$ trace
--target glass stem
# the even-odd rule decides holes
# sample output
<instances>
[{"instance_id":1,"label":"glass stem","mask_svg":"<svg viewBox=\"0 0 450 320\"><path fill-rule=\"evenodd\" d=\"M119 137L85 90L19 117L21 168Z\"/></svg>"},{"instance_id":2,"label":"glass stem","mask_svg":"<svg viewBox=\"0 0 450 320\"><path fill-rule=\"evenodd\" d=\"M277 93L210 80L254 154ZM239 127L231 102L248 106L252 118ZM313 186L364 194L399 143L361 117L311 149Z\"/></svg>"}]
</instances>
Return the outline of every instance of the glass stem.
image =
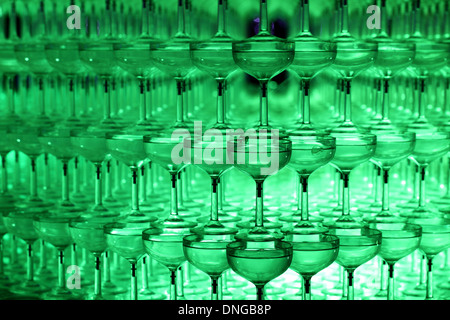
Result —
<instances>
[{"instance_id":1,"label":"glass stem","mask_svg":"<svg viewBox=\"0 0 450 320\"><path fill-rule=\"evenodd\" d=\"M96 171L95 190L95 208L102 207L102 176L101 172L102 168L102 164L101 163L95 165Z\"/></svg>"},{"instance_id":2,"label":"glass stem","mask_svg":"<svg viewBox=\"0 0 450 320\"><path fill-rule=\"evenodd\" d=\"M131 300L138 300L137 289L137 284L136 267L136 263L134 262L135 263L131 263L131 281L130 292L130 296Z\"/></svg>"},{"instance_id":3,"label":"glass stem","mask_svg":"<svg viewBox=\"0 0 450 320\"><path fill-rule=\"evenodd\" d=\"M354 300L354 283L353 285L354 278L354 271L352 270L347 270L347 280L348 278L347 285L347 300Z\"/></svg>"},{"instance_id":4,"label":"glass stem","mask_svg":"<svg viewBox=\"0 0 450 320\"><path fill-rule=\"evenodd\" d=\"M76 118L76 113L75 109L76 103L76 97L75 82L73 77L70 77L69 80L69 90L70 94L69 111L69 117L72 118Z\"/></svg>"},{"instance_id":5,"label":"glass stem","mask_svg":"<svg viewBox=\"0 0 450 320\"><path fill-rule=\"evenodd\" d=\"M79 194L80 192L80 180L81 176L80 175L80 170L79 165L80 163L79 158L77 155L74 159L74 163L73 182L73 194Z\"/></svg>"},{"instance_id":6,"label":"glass stem","mask_svg":"<svg viewBox=\"0 0 450 320\"><path fill-rule=\"evenodd\" d=\"M310 29L309 8L309 0L302 0L302 19L301 24L302 28L301 35L306 35L310 36L311 34Z\"/></svg>"},{"instance_id":7,"label":"glass stem","mask_svg":"<svg viewBox=\"0 0 450 320\"><path fill-rule=\"evenodd\" d=\"M344 216L349 216L350 214L350 199L349 180L349 174L348 172L344 172L342 173L343 191L343 206L342 211Z\"/></svg>"},{"instance_id":8,"label":"glass stem","mask_svg":"<svg viewBox=\"0 0 450 320\"><path fill-rule=\"evenodd\" d=\"M177 185L177 175L179 175L175 172L176 173L171 172L171 215L178 215L178 204Z\"/></svg>"},{"instance_id":9,"label":"glass stem","mask_svg":"<svg viewBox=\"0 0 450 320\"><path fill-rule=\"evenodd\" d=\"M9 90L7 90L8 100L8 111L10 115L15 114L15 97L16 87L15 82L16 78L12 76L8 75L6 77L6 82L9 86Z\"/></svg>"},{"instance_id":10,"label":"glass stem","mask_svg":"<svg viewBox=\"0 0 450 320\"><path fill-rule=\"evenodd\" d=\"M394 280L394 265L393 263L389 263L388 270L389 277L388 280L388 286L387 291L388 289L387 296L387 300L395 300L394 293L395 293Z\"/></svg>"},{"instance_id":11,"label":"glass stem","mask_svg":"<svg viewBox=\"0 0 450 320\"><path fill-rule=\"evenodd\" d=\"M256 292L257 298L256 300L260 301L265 300L264 293L264 286L259 285L257 286L256 287Z\"/></svg>"},{"instance_id":12,"label":"glass stem","mask_svg":"<svg viewBox=\"0 0 450 320\"><path fill-rule=\"evenodd\" d=\"M422 166L419 166L420 175L419 186L419 208L424 208L426 204L426 200L425 195L426 188L425 179L426 167Z\"/></svg>"},{"instance_id":13,"label":"glass stem","mask_svg":"<svg viewBox=\"0 0 450 320\"><path fill-rule=\"evenodd\" d=\"M389 169L383 169L383 175L382 194L382 212L384 213L388 213L389 211Z\"/></svg>"},{"instance_id":14,"label":"glass stem","mask_svg":"<svg viewBox=\"0 0 450 320\"><path fill-rule=\"evenodd\" d=\"M267 89L268 81L260 81L261 93L260 115L260 126L264 127L268 127L269 118L268 113L268 91Z\"/></svg>"},{"instance_id":15,"label":"glass stem","mask_svg":"<svg viewBox=\"0 0 450 320\"><path fill-rule=\"evenodd\" d=\"M419 37L423 36L421 34L420 28L421 30L421 19L420 0L414 0L414 5L413 3L414 8L413 13L413 37Z\"/></svg>"},{"instance_id":16,"label":"glass stem","mask_svg":"<svg viewBox=\"0 0 450 320\"><path fill-rule=\"evenodd\" d=\"M418 113L418 119L426 121L425 120L425 107L426 107L424 102L425 90L425 80L424 78L420 78L419 81L419 85L420 85L418 93L418 99L417 103Z\"/></svg>"},{"instance_id":17,"label":"glass stem","mask_svg":"<svg viewBox=\"0 0 450 320\"><path fill-rule=\"evenodd\" d=\"M300 175L300 181L302 190L301 195L301 220L304 221L308 221L309 219L308 197L308 180L309 176L307 175Z\"/></svg>"},{"instance_id":18,"label":"glass stem","mask_svg":"<svg viewBox=\"0 0 450 320\"><path fill-rule=\"evenodd\" d=\"M59 251L58 262L58 286L60 289L64 289L65 287L65 279L64 272L65 274L64 265L64 251L62 250Z\"/></svg>"},{"instance_id":19,"label":"glass stem","mask_svg":"<svg viewBox=\"0 0 450 320\"><path fill-rule=\"evenodd\" d=\"M4 152L1 156L1 184L0 189L1 187L0 193L3 194L7 193L8 191L8 185L7 172L7 168L6 164L7 162L6 155Z\"/></svg>"},{"instance_id":20,"label":"glass stem","mask_svg":"<svg viewBox=\"0 0 450 320\"><path fill-rule=\"evenodd\" d=\"M32 281L34 280L33 265L32 245L33 244L28 244L27 247L27 281Z\"/></svg>"},{"instance_id":21,"label":"glass stem","mask_svg":"<svg viewBox=\"0 0 450 320\"><path fill-rule=\"evenodd\" d=\"M303 81L302 79L303 84L302 88L303 95L302 102L303 100L302 107L302 121L303 125L310 125L310 80L308 79L304 79Z\"/></svg>"},{"instance_id":22,"label":"glass stem","mask_svg":"<svg viewBox=\"0 0 450 320\"><path fill-rule=\"evenodd\" d=\"M211 300L219 300L218 297L218 277L211 277Z\"/></svg>"},{"instance_id":23,"label":"glass stem","mask_svg":"<svg viewBox=\"0 0 450 320\"><path fill-rule=\"evenodd\" d=\"M387 34L388 28L387 10L386 5L386 0L381 0L380 17L381 15L381 24L379 32L379 36L386 37L388 37L388 32Z\"/></svg>"},{"instance_id":24,"label":"glass stem","mask_svg":"<svg viewBox=\"0 0 450 320\"><path fill-rule=\"evenodd\" d=\"M433 265L432 258L427 257L427 272L426 291L426 300L429 300L433 299L433 277L432 273Z\"/></svg>"},{"instance_id":25,"label":"glass stem","mask_svg":"<svg viewBox=\"0 0 450 320\"><path fill-rule=\"evenodd\" d=\"M105 195L105 199L111 199L113 198L112 189L112 175L111 171L112 165L112 160L108 160L107 162L106 160L106 167L105 186L105 190L106 194ZM118 170L118 169L116 166L116 170Z\"/></svg>"},{"instance_id":26,"label":"glass stem","mask_svg":"<svg viewBox=\"0 0 450 320\"><path fill-rule=\"evenodd\" d=\"M219 36L227 34L226 33L226 14L225 16L226 10L226 1L229 1L227 0L218 0L218 13L217 22L218 28L217 26L218 32L217 30L216 36Z\"/></svg>"},{"instance_id":27,"label":"glass stem","mask_svg":"<svg viewBox=\"0 0 450 320\"><path fill-rule=\"evenodd\" d=\"M217 114L216 113L217 120L217 124L219 125L223 125L225 121L225 104L224 89L225 85L224 84L225 80L223 79L219 79L217 80L218 90L217 106L216 110Z\"/></svg>"},{"instance_id":28,"label":"glass stem","mask_svg":"<svg viewBox=\"0 0 450 320\"><path fill-rule=\"evenodd\" d=\"M33 200L38 198L38 194L37 183L38 183L37 176L36 164L36 160L33 156L31 159L30 186L30 199Z\"/></svg>"},{"instance_id":29,"label":"glass stem","mask_svg":"<svg viewBox=\"0 0 450 320\"><path fill-rule=\"evenodd\" d=\"M176 79L177 85L177 112L176 114L177 118L176 125L180 125L179 126L184 124L184 112L183 107L184 109L183 102L183 92L185 85L185 80L183 79Z\"/></svg>"},{"instance_id":30,"label":"glass stem","mask_svg":"<svg viewBox=\"0 0 450 320\"><path fill-rule=\"evenodd\" d=\"M0 235L0 276L3 276L4 274L4 260L4 253L3 236L4 235Z\"/></svg>"},{"instance_id":31,"label":"glass stem","mask_svg":"<svg viewBox=\"0 0 450 320\"><path fill-rule=\"evenodd\" d=\"M144 121L147 120L146 100L145 84L144 81L146 81L142 78L140 79L139 80L140 95L139 114L139 119L140 121Z\"/></svg>"},{"instance_id":32,"label":"glass stem","mask_svg":"<svg viewBox=\"0 0 450 320\"><path fill-rule=\"evenodd\" d=\"M260 33L269 33L269 22L268 17L267 0L260 0Z\"/></svg>"},{"instance_id":33,"label":"glass stem","mask_svg":"<svg viewBox=\"0 0 450 320\"><path fill-rule=\"evenodd\" d=\"M39 89L39 97L40 95L39 104L39 115L41 116L45 115L45 84L44 80L45 81L43 77L39 77L38 79Z\"/></svg>"},{"instance_id":34,"label":"glass stem","mask_svg":"<svg viewBox=\"0 0 450 320\"><path fill-rule=\"evenodd\" d=\"M111 119L111 94L110 83L110 79L106 78L104 81L105 98L104 109L104 120L109 119Z\"/></svg>"},{"instance_id":35,"label":"glass stem","mask_svg":"<svg viewBox=\"0 0 450 320\"><path fill-rule=\"evenodd\" d=\"M150 5L149 0L142 0L142 4L141 23L141 37L148 37L150 34L149 16L150 10Z\"/></svg>"},{"instance_id":36,"label":"glass stem","mask_svg":"<svg viewBox=\"0 0 450 320\"><path fill-rule=\"evenodd\" d=\"M177 300L177 284L176 273L177 273L176 269L172 269L174 270L170 270L171 274L170 289L170 300L175 301L173 300Z\"/></svg>"},{"instance_id":37,"label":"glass stem","mask_svg":"<svg viewBox=\"0 0 450 320\"><path fill-rule=\"evenodd\" d=\"M303 276L302 287L302 299L305 300L311 300L311 278L306 276Z\"/></svg>"},{"instance_id":38,"label":"glass stem","mask_svg":"<svg viewBox=\"0 0 450 320\"><path fill-rule=\"evenodd\" d=\"M340 0L342 1L341 22L341 35L349 35L348 20L348 0Z\"/></svg>"},{"instance_id":39,"label":"glass stem","mask_svg":"<svg viewBox=\"0 0 450 320\"><path fill-rule=\"evenodd\" d=\"M142 259L141 267L141 271L142 275L141 274L142 282L142 289L145 290L148 288L148 265L147 261L148 256L146 254Z\"/></svg>"},{"instance_id":40,"label":"glass stem","mask_svg":"<svg viewBox=\"0 0 450 320\"><path fill-rule=\"evenodd\" d=\"M345 90L343 106L344 114L344 122L347 123L351 123L352 121L352 109L351 90L351 79L344 79L344 90Z\"/></svg>"},{"instance_id":41,"label":"glass stem","mask_svg":"<svg viewBox=\"0 0 450 320\"><path fill-rule=\"evenodd\" d=\"M69 180L68 167L68 163L67 161L63 161L62 166L63 170L62 181L62 199L63 203L67 203L70 201L69 198Z\"/></svg>"},{"instance_id":42,"label":"glass stem","mask_svg":"<svg viewBox=\"0 0 450 320\"><path fill-rule=\"evenodd\" d=\"M187 0L178 0L178 6L177 21L177 25L178 31L176 35L184 35L185 33L185 9L184 2Z\"/></svg>"},{"instance_id":43,"label":"glass stem","mask_svg":"<svg viewBox=\"0 0 450 320\"><path fill-rule=\"evenodd\" d=\"M387 264L384 260L380 258L382 260L380 264L380 291L386 291L387 289L386 272L385 268Z\"/></svg>"},{"instance_id":44,"label":"glass stem","mask_svg":"<svg viewBox=\"0 0 450 320\"><path fill-rule=\"evenodd\" d=\"M219 178L217 177L212 177L212 183L211 202L211 221L218 221L218 184Z\"/></svg>"},{"instance_id":45,"label":"glass stem","mask_svg":"<svg viewBox=\"0 0 450 320\"><path fill-rule=\"evenodd\" d=\"M100 297L101 295L101 263L100 256L96 256L95 259L95 265L94 284L94 294L96 297Z\"/></svg>"},{"instance_id":46,"label":"glass stem","mask_svg":"<svg viewBox=\"0 0 450 320\"><path fill-rule=\"evenodd\" d=\"M132 205L132 212L134 213L139 212L139 194L138 175L138 169L137 167L133 167L131 168L132 176Z\"/></svg>"},{"instance_id":47,"label":"glass stem","mask_svg":"<svg viewBox=\"0 0 450 320\"><path fill-rule=\"evenodd\" d=\"M385 120L389 120L389 79L384 79L384 87L382 103L382 119Z\"/></svg>"},{"instance_id":48,"label":"glass stem","mask_svg":"<svg viewBox=\"0 0 450 320\"><path fill-rule=\"evenodd\" d=\"M255 217L256 223L256 227L263 227L263 184L264 180L259 180L257 181L256 182L256 219Z\"/></svg>"}]
</instances>

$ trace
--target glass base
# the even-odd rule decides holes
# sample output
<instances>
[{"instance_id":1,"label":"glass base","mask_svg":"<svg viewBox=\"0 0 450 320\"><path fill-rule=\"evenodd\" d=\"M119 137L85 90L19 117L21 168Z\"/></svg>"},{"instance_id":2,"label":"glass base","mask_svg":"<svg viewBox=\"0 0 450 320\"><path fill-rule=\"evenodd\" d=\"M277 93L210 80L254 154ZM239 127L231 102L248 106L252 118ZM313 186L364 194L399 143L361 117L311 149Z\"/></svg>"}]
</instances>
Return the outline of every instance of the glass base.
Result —
<instances>
[{"instance_id":1,"label":"glass base","mask_svg":"<svg viewBox=\"0 0 450 320\"><path fill-rule=\"evenodd\" d=\"M139 298L139 300L166 300L167 296L164 294L160 293L156 293L153 291L147 288L146 289L142 289L138 292Z\"/></svg>"},{"instance_id":2,"label":"glass base","mask_svg":"<svg viewBox=\"0 0 450 320\"><path fill-rule=\"evenodd\" d=\"M40 295L51 290L51 288L48 288L43 286L37 282L35 281L25 281L25 282L19 285L13 286L10 291L13 293L21 295Z\"/></svg>"},{"instance_id":3,"label":"glass base","mask_svg":"<svg viewBox=\"0 0 450 320\"><path fill-rule=\"evenodd\" d=\"M56 288L44 294L43 293L42 298L46 300L85 300L85 296L81 294L77 294L72 291L66 289L60 288Z\"/></svg>"},{"instance_id":4,"label":"glass base","mask_svg":"<svg viewBox=\"0 0 450 320\"><path fill-rule=\"evenodd\" d=\"M426 292L426 285L427 284L423 283L412 288L408 289L402 291L402 295L405 296L417 297L421 297L425 298Z\"/></svg>"},{"instance_id":5,"label":"glass base","mask_svg":"<svg viewBox=\"0 0 450 320\"><path fill-rule=\"evenodd\" d=\"M413 201L409 201L405 203L401 203L396 205L395 207L401 209L413 209L417 208L419 204L417 200Z\"/></svg>"},{"instance_id":6,"label":"glass base","mask_svg":"<svg viewBox=\"0 0 450 320\"><path fill-rule=\"evenodd\" d=\"M128 289L124 287L118 286L111 282L104 282L102 285L102 293L105 297L110 296L114 296L120 294L126 293L128 290Z\"/></svg>"},{"instance_id":7,"label":"glass base","mask_svg":"<svg viewBox=\"0 0 450 320\"><path fill-rule=\"evenodd\" d=\"M450 196L444 196L444 197L436 199L430 200L430 203L441 206L450 206Z\"/></svg>"},{"instance_id":8,"label":"glass base","mask_svg":"<svg viewBox=\"0 0 450 320\"><path fill-rule=\"evenodd\" d=\"M114 198L109 197L111 198L105 198L103 202L103 204L107 209L112 210L117 209L124 208L128 206L128 202L118 200Z\"/></svg>"}]
</instances>

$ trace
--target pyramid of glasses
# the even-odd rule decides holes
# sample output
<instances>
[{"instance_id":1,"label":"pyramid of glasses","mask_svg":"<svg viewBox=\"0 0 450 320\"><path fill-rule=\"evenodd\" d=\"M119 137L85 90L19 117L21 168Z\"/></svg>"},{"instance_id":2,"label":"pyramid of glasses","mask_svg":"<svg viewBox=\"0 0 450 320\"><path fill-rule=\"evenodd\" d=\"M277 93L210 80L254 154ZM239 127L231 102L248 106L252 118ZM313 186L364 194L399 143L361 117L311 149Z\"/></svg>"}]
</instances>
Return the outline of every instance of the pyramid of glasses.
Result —
<instances>
[{"instance_id":1,"label":"pyramid of glasses","mask_svg":"<svg viewBox=\"0 0 450 320\"><path fill-rule=\"evenodd\" d=\"M0 2L0 213L0 299L73 300L392 300L450 299L450 1L323 0L211 0L74 0L6 0Z\"/></svg>"}]
</instances>

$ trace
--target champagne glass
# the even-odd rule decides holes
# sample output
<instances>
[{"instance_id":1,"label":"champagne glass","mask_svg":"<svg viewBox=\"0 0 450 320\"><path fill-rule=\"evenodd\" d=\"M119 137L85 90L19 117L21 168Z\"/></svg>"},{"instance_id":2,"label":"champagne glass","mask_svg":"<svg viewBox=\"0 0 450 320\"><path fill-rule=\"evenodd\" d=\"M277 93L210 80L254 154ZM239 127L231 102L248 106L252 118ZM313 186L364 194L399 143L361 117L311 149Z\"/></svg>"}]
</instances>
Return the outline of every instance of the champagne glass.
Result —
<instances>
[{"instance_id":1,"label":"champagne glass","mask_svg":"<svg viewBox=\"0 0 450 320\"><path fill-rule=\"evenodd\" d=\"M217 85L217 94L216 121L212 128L223 130L229 129L229 125L226 121L225 116L225 100L228 76L236 70L238 66L234 63L233 56L233 40L226 31L226 14L227 0L218 0L217 31L213 37L206 41L198 41L190 43L190 56L193 63L197 68L207 73L215 78Z\"/></svg>"},{"instance_id":2,"label":"champagne glass","mask_svg":"<svg viewBox=\"0 0 450 320\"><path fill-rule=\"evenodd\" d=\"M120 161L130 168L132 179L132 187L131 191L132 196L131 207L130 211L126 213L127 219L131 220L135 218L141 219L143 217L153 218L156 222L158 214L159 216L165 209L156 206L148 207L147 205L143 211L140 207L139 196L139 181L138 177L139 171L147 162L147 156L144 147L143 136L139 135L125 134L117 134L107 139L106 143L108 151L111 155L111 156Z\"/></svg>"},{"instance_id":3,"label":"champagne glass","mask_svg":"<svg viewBox=\"0 0 450 320\"><path fill-rule=\"evenodd\" d=\"M432 275L433 269L433 258L437 255L450 247L450 224L448 220L424 215L423 217L415 217L408 219L408 222L420 225L422 228L422 239L419 248L426 258L426 287L425 300L434 300L433 293L433 279Z\"/></svg>"},{"instance_id":4,"label":"champagne glass","mask_svg":"<svg viewBox=\"0 0 450 320\"><path fill-rule=\"evenodd\" d=\"M270 281L282 274L288 269L292 259L292 244L282 241L283 235L278 231L270 230L265 226L263 210L263 183L267 177L274 174L287 165L290 159L292 144L289 139L280 139L277 129L272 129L269 135L266 129L259 129L249 134L241 136L234 140L228 141L227 148L228 157L233 159L236 167L250 175L256 181L256 203L255 226L247 231L243 230L235 236L236 240L227 245L227 254L229 266L238 274L256 285L258 301L264 299L264 286ZM271 159L267 156L269 153Z\"/></svg>"},{"instance_id":5,"label":"champagne glass","mask_svg":"<svg viewBox=\"0 0 450 320\"><path fill-rule=\"evenodd\" d=\"M363 163L369 160L375 153L376 141L376 135L366 133L344 132L336 132L332 131L330 135L336 138L336 151L333 159L331 163L334 167L340 171L343 183L342 188L343 188L342 193L343 204L341 214L335 222L325 221L326 224L333 224L340 225L343 227L352 225L355 226L364 224L360 221L356 221L350 214L350 202L349 177L352 170ZM321 214L326 218L331 218L335 217L336 212L325 212ZM357 212L351 214L357 217Z\"/></svg>"},{"instance_id":6,"label":"champagne glass","mask_svg":"<svg viewBox=\"0 0 450 320\"><path fill-rule=\"evenodd\" d=\"M106 251L107 247L106 238L104 234L104 227L106 224L114 222L118 217L113 214L107 215L105 214L100 217L98 216L87 219L83 218L74 219L69 225L70 232L74 242L79 246L87 250L92 253L95 259L94 283L94 292L88 296L88 300L102 300L106 299L102 295L101 258L102 254Z\"/></svg>"},{"instance_id":7,"label":"champagne glass","mask_svg":"<svg viewBox=\"0 0 450 320\"><path fill-rule=\"evenodd\" d=\"M348 227L330 226L329 229L330 234L335 235L339 238L339 253L335 261L345 269L347 274L347 300L354 300L354 296L353 275L355 270L360 266L364 264L373 258L379 253L382 240L382 234L379 230L370 228L366 226L355 226L349 225Z\"/></svg>"},{"instance_id":8,"label":"champagne glass","mask_svg":"<svg viewBox=\"0 0 450 320\"><path fill-rule=\"evenodd\" d=\"M221 175L231 168L231 163L226 149L227 143L227 136L224 136L221 130L215 128L207 130L200 138L186 138L184 141L184 148L190 153L191 159L191 163L197 166L207 173L211 178L212 187L211 198L211 212L209 221L204 225L196 227L191 230L195 235L186 236L183 240L184 253L188 261L202 271L208 274L211 279L211 300L217 300L223 294L218 292L218 280L222 273L229 268L226 253L226 245L234 240L234 235L239 231L235 228L225 227L219 220L218 197L218 183ZM212 147L210 141L215 141ZM211 255L214 255L215 259L211 259Z\"/></svg>"},{"instance_id":9,"label":"champagne glass","mask_svg":"<svg viewBox=\"0 0 450 320\"><path fill-rule=\"evenodd\" d=\"M152 228L152 223L155 219L149 219L145 217L141 219L134 219L131 221L110 223L104 226L104 231L108 248L127 260L131 266L131 279L130 300L138 300L138 294L136 270L136 265L138 261L145 253L142 237L143 231Z\"/></svg>"},{"instance_id":10,"label":"champagne glass","mask_svg":"<svg viewBox=\"0 0 450 320\"><path fill-rule=\"evenodd\" d=\"M267 5L267 0L260 0L260 9L259 32L254 37L240 41L233 42L233 57L236 64L246 73L257 79L260 85L261 91L260 118L258 126L259 129L270 129L269 121L268 88L268 84L270 79L287 69L294 59L294 43L271 35L269 31L269 25Z\"/></svg>"},{"instance_id":11,"label":"champagne glass","mask_svg":"<svg viewBox=\"0 0 450 320\"><path fill-rule=\"evenodd\" d=\"M289 69L297 74L300 78L300 91L301 97L299 102L299 106L300 113L298 118L292 126L293 130L292 133L306 134L313 133L314 129L311 123L310 114L310 84L312 79L319 73L331 65L336 57L336 46L332 43L320 40L311 34L310 27L310 16L309 12L310 8L309 1L301 0L301 6L300 23L301 27L299 32L293 39L295 46L295 54L294 59Z\"/></svg>"},{"instance_id":12,"label":"champagne glass","mask_svg":"<svg viewBox=\"0 0 450 320\"><path fill-rule=\"evenodd\" d=\"M308 180L311 174L321 167L329 163L334 157L336 149L336 139L330 136L324 135L298 135L290 134L289 137L292 143L292 147L291 158L288 167L295 171L300 179L301 189L301 205L299 210L291 215L280 217L279 221L287 222L290 224L297 223L295 227L301 229L314 228L313 224L322 222L324 218L318 217L312 217L309 215L308 196Z\"/></svg>"},{"instance_id":13,"label":"champagne glass","mask_svg":"<svg viewBox=\"0 0 450 320\"><path fill-rule=\"evenodd\" d=\"M166 130L172 131L178 128L184 128L192 131L193 122L186 118L186 88L189 75L196 69L190 57L190 45L193 41L192 37L187 33L185 22L185 10L186 0L178 0L177 33L171 38L165 42L152 43L150 48L151 58L155 66L164 73L175 79L176 83L177 96L176 105L176 122ZM201 213L196 210L204 206L202 204L190 199L184 199L180 188L180 196L179 203L180 203L179 214L187 218L197 218ZM182 170L180 171L178 179L181 187Z\"/></svg>"},{"instance_id":14,"label":"champagne glass","mask_svg":"<svg viewBox=\"0 0 450 320\"><path fill-rule=\"evenodd\" d=\"M379 222L374 222L369 224L370 228L376 229L382 231L382 241L379 255L388 265L388 277L387 300L395 300L394 268L394 265L400 260L414 252L420 245L422 234L422 226L415 224L390 221L385 222L381 221Z\"/></svg>"},{"instance_id":15,"label":"champagne glass","mask_svg":"<svg viewBox=\"0 0 450 320\"><path fill-rule=\"evenodd\" d=\"M169 269L171 278L170 285L170 300L177 300L177 270L186 259L183 250L183 236L191 234L190 230L198 224L194 222L186 220L178 214L178 203L177 184L178 174L189 162L189 158L180 157L180 152L183 147L184 139L190 135L187 129L177 129L171 136L166 136L166 132L163 132L158 135L150 136L144 136L144 148L147 155L153 162L168 170L171 178L171 203L169 216L158 220L154 224L155 228L144 231L142 235L146 252L157 261L164 265Z\"/></svg>"},{"instance_id":16,"label":"champagne glass","mask_svg":"<svg viewBox=\"0 0 450 320\"><path fill-rule=\"evenodd\" d=\"M414 133L391 133L391 131L384 131L378 132L374 130L377 135L376 149L371 161L380 168L381 168L383 177L382 192L382 208L375 216L371 216L365 219L374 222L374 221L383 222L399 222L404 219L400 217L397 212L393 212L389 205L389 172L391 168L405 159L410 156L414 149L416 140Z\"/></svg>"},{"instance_id":17,"label":"champagne glass","mask_svg":"<svg viewBox=\"0 0 450 320\"><path fill-rule=\"evenodd\" d=\"M293 247L291 243L277 239L278 240L260 241L251 241L239 240L232 242L227 245L227 257L229 266L239 275L254 284L257 290L257 300L264 300L264 288L267 283L284 273L288 269L291 264L293 255Z\"/></svg>"},{"instance_id":18,"label":"champagne glass","mask_svg":"<svg viewBox=\"0 0 450 320\"><path fill-rule=\"evenodd\" d=\"M447 153L450 147L450 134L443 132L424 130L410 130L416 133L416 143L413 151L409 158L414 161L418 167L420 175L419 186L419 202L418 207L411 211L403 210L399 215L406 218L424 218L439 215L439 213L431 208L426 204L425 193L425 177L426 169L431 162L441 157Z\"/></svg>"},{"instance_id":19,"label":"champagne glass","mask_svg":"<svg viewBox=\"0 0 450 320\"><path fill-rule=\"evenodd\" d=\"M84 215L85 217L93 215L100 216L104 214L108 215L113 214L103 205L102 196L103 191L102 188L102 168L104 161L108 161L111 157L108 152L107 143L108 133L96 132L83 132L71 138L72 145L75 151L84 158L94 164L95 168L95 203Z\"/></svg>"},{"instance_id":20,"label":"champagne glass","mask_svg":"<svg viewBox=\"0 0 450 320\"><path fill-rule=\"evenodd\" d=\"M293 244L293 256L290 268L299 274L303 278L302 289L302 296L303 300L311 300L311 278L319 272L332 264L337 258L339 250L339 238L336 236L323 233L320 232L316 233L311 232L307 234L302 232L298 233L294 231L286 234L286 240Z\"/></svg>"},{"instance_id":21,"label":"champagne glass","mask_svg":"<svg viewBox=\"0 0 450 320\"><path fill-rule=\"evenodd\" d=\"M52 212L78 212L80 209L70 200L69 193L69 169L68 162L77 155L72 145L71 138L77 133L70 129L65 130L61 128L44 134L38 137L38 139L46 152L54 156L62 162L62 197L60 201L52 210Z\"/></svg>"},{"instance_id":22,"label":"champagne glass","mask_svg":"<svg viewBox=\"0 0 450 320\"><path fill-rule=\"evenodd\" d=\"M66 248L73 244L73 240L70 232L69 225L72 220L76 219L80 216L81 212L69 212L61 213L61 212L57 215L52 214L50 215L42 215L34 217L33 224L40 238L54 246L58 252L58 279L57 286L43 295L43 299L58 300L71 300L84 299L83 295L74 293L66 287L64 260L64 252Z\"/></svg>"},{"instance_id":23,"label":"champagne glass","mask_svg":"<svg viewBox=\"0 0 450 320\"><path fill-rule=\"evenodd\" d=\"M27 210L22 210L18 209L10 212L6 215L3 216L3 222L8 232L25 241L27 245L26 256L27 254L27 270L26 281L11 288L11 291L17 294L40 297L39 296L49 291L47 287L43 286L35 280L34 275L33 250L32 251L33 245L39 237L38 234L33 226L33 218L37 215L43 215L47 214L45 209L39 211L39 208L31 208Z\"/></svg>"}]
</instances>

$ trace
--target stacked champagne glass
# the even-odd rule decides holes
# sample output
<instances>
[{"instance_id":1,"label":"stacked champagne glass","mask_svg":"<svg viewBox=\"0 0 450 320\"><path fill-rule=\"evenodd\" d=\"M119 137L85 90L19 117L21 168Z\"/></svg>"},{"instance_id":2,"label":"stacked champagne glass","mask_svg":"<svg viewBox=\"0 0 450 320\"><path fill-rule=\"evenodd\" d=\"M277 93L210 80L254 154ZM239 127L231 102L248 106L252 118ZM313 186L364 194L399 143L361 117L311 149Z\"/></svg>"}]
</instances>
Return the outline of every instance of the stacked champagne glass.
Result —
<instances>
[{"instance_id":1,"label":"stacked champagne glass","mask_svg":"<svg viewBox=\"0 0 450 320\"><path fill-rule=\"evenodd\" d=\"M2 79L0 90L0 299L83 300L383 300L450 299L450 42L450 1L262 0L79 0L4 0L0 7L0 72Z\"/></svg>"}]
</instances>

